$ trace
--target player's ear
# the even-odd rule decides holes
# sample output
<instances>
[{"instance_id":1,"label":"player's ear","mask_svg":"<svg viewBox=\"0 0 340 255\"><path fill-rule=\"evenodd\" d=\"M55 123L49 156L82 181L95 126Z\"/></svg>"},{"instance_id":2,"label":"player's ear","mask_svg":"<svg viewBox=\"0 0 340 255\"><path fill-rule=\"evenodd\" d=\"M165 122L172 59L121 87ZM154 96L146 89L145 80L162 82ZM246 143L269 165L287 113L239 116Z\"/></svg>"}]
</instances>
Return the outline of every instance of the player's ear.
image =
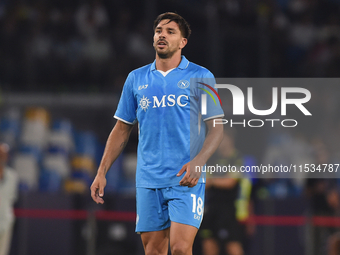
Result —
<instances>
[{"instance_id":1,"label":"player's ear","mask_svg":"<svg viewBox=\"0 0 340 255\"><path fill-rule=\"evenodd\" d=\"M183 37L180 44L179 48L182 49L186 46L187 42L187 38L185 38Z\"/></svg>"}]
</instances>

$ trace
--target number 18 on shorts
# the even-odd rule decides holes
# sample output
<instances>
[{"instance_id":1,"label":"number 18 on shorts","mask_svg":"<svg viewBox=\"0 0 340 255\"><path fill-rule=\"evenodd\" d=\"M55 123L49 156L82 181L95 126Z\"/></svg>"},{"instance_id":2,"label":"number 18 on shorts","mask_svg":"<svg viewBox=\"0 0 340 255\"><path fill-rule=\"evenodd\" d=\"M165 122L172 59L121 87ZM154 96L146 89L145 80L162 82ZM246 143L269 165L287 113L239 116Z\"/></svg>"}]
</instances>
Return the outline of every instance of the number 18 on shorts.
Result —
<instances>
[{"instance_id":1,"label":"number 18 on shorts","mask_svg":"<svg viewBox=\"0 0 340 255\"><path fill-rule=\"evenodd\" d=\"M170 227L171 221L189 225L199 228L203 218L204 208L204 200L205 184L200 183L191 188L184 186L177 186L165 188L149 189L151 188L137 188L136 191L137 214L136 227L136 232L145 232L162 230Z\"/></svg>"}]
</instances>

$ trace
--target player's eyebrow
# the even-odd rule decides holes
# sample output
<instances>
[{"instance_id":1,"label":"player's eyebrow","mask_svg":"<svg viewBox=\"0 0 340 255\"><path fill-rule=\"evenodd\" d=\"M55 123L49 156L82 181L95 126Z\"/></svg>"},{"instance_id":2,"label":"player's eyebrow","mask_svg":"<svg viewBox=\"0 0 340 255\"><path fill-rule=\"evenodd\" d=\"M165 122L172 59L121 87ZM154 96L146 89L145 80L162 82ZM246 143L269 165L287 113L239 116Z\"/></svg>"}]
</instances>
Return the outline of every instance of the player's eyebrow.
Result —
<instances>
[{"instance_id":1,"label":"player's eyebrow","mask_svg":"<svg viewBox=\"0 0 340 255\"><path fill-rule=\"evenodd\" d=\"M164 27L160 25L156 27L155 30L162 30L163 28ZM175 28L167 27L169 28L164 28L169 31L169 30L172 31L176 31L176 29Z\"/></svg>"}]
</instances>

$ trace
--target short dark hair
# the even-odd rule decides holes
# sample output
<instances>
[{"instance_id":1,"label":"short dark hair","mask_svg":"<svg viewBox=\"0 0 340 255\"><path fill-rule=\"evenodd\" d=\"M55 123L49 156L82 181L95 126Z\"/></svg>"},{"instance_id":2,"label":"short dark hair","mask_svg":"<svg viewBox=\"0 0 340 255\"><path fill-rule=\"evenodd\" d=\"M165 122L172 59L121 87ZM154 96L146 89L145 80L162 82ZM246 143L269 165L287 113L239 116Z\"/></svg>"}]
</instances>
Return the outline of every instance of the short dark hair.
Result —
<instances>
[{"instance_id":1,"label":"short dark hair","mask_svg":"<svg viewBox=\"0 0 340 255\"><path fill-rule=\"evenodd\" d=\"M191 33L190 25L188 23L185 19L178 14L177 13L169 12L165 12L167 13L160 14L156 19L154 22L154 28L153 26L154 32L158 25L162 20L169 19L169 23L172 21L176 22L178 25L182 35L184 38L188 39Z\"/></svg>"}]
</instances>

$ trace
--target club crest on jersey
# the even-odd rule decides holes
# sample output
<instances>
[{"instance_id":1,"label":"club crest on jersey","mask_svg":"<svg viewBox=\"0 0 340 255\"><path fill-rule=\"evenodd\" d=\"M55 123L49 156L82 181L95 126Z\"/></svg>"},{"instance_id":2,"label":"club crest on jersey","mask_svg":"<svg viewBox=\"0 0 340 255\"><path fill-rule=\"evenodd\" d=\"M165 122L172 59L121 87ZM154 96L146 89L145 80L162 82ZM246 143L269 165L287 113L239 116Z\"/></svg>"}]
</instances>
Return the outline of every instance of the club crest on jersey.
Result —
<instances>
[{"instance_id":1,"label":"club crest on jersey","mask_svg":"<svg viewBox=\"0 0 340 255\"><path fill-rule=\"evenodd\" d=\"M177 85L179 88L184 89L188 88L190 84L189 81L185 80L180 80Z\"/></svg>"},{"instance_id":2,"label":"club crest on jersey","mask_svg":"<svg viewBox=\"0 0 340 255\"><path fill-rule=\"evenodd\" d=\"M139 104L144 111L146 111L148 108L151 102L150 102L148 98L143 95L143 97L141 99Z\"/></svg>"}]
</instances>

